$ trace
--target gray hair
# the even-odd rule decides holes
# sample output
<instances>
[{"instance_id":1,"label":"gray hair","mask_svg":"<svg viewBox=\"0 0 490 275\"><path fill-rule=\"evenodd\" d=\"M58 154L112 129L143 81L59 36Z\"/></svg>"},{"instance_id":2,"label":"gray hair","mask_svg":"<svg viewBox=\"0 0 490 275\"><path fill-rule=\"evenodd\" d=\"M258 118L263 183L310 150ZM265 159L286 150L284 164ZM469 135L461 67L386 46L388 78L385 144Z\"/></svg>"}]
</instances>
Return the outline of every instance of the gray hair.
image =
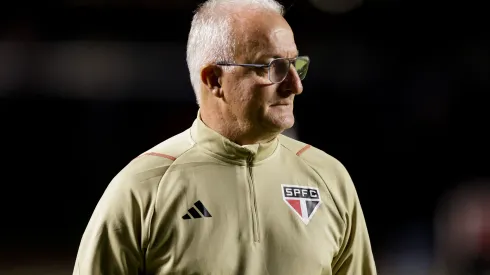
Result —
<instances>
[{"instance_id":1,"label":"gray hair","mask_svg":"<svg viewBox=\"0 0 490 275\"><path fill-rule=\"evenodd\" d=\"M201 88L200 89L201 78L200 74L203 67L209 64L220 61L233 61L236 42L232 30L233 15L232 11L236 11L240 8L254 8L268 10L284 15L284 8L281 4L274 0L209 0L199 6L194 14L188 38L187 47L187 63L189 71L191 83L196 96L197 103L200 104Z\"/></svg>"}]
</instances>

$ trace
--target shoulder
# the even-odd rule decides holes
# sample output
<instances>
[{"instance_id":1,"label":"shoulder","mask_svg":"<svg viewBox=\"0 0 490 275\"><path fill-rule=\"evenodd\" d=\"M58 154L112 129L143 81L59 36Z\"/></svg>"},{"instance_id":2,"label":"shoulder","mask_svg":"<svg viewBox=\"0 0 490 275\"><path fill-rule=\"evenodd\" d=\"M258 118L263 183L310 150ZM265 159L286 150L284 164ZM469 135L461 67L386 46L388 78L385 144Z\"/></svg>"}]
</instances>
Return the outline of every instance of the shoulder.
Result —
<instances>
[{"instance_id":1,"label":"shoulder","mask_svg":"<svg viewBox=\"0 0 490 275\"><path fill-rule=\"evenodd\" d=\"M347 169L339 160L323 151L309 144L281 135L280 136L280 141L282 146L293 153L313 171L311 172L318 174L323 180L325 184L330 191L333 197L335 197L345 206L350 205L357 197L357 195L354 184Z\"/></svg>"},{"instance_id":2,"label":"shoulder","mask_svg":"<svg viewBox=\"0 0 490 275\"><path fill-rule=\"evenodd\" d=\"M161 179L172 164L187 151L195 145L189 135L189 129L162 142L142 153L131 161L116 175L110 185L115 185L121 188L138 189L145 188L145 183L153 182L154 183L159 183Z\"/></svg>"},{"instance_id":3,"label":"shoulder","mask_svg":"<svg viewBox=\"0 0 490 275\"><path fill-rule=\"evenodd\" d=\"M105 227L118 228L118 229L135 226L144 227L138 222L151 220L156 203L161 182L163 177L168 169L182 154L193 146L188 137L187 131L166 140L150 149L131 161L113 177L100 198L94 211L93 217L89 223L89 227L100 231ZM133 219L137 216L142 219ZM145 234L146 230L142 233Z\"/></svg>"},{"instance_id":4,"label":"shoulder","mask_svg":"<svg viewBox=\"0 0 490 275\"><path fill-rule=\"evenodd\" d=\"M345 168L341 162L332 156L321 150L311 145L288 137L281 134L279 137L281 145L285 148L293 153L313 168L321 171L333 173L342 172L347 172Z\"/></svg>"}]
</instances>

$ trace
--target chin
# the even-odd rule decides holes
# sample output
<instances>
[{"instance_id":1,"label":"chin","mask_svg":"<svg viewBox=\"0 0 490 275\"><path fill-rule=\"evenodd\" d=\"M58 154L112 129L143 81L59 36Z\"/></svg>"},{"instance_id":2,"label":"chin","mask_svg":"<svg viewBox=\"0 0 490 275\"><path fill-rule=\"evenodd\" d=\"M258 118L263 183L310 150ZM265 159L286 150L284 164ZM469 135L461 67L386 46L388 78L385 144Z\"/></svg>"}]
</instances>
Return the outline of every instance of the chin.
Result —
<instances>
[{"instance_id":1,"label":"chin","mask_svg":"<svg viewBox=\"0 0 490 275\"><path fill-rule=\"evenodd\" d=\"M281 132L290 128L293 127L294 123L295 123L295 119L293 114L286 114L288 115L274 116L269 118L268 121L270 125L270 127L274 129L274 131Z\"/></svg>"}]
</instances>

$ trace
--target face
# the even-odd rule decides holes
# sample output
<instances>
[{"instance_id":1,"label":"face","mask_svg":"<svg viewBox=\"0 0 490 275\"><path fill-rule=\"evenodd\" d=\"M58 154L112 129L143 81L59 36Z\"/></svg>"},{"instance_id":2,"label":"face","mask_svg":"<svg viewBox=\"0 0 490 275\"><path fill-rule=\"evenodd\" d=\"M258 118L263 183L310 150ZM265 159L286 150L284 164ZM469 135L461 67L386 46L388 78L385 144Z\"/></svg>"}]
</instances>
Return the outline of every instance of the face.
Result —
<instances>
[{"instance_id":1,"label":"face","mask_svg":"<svg viewBox=\"0 0 490 275\"><path fill-rule=\"evenodd\" d=\"M267 68L234 67L231 71L222 73L221 87L223 91L223 97L228 113L235 118L237 124L242 128L246 128L251 131L256 131L266 133L278 133L294 125L293 104L295 96L301 93L303 88L299 77L292 65L287 77L282 83L273 84L269 81ZM290 58L296 57L298 53L291 28L282 16L274 13L267 13L261 12L261 14L251 13L250 18L246 16L236 22L238 26L238 41L246 41L239 44L236 50L235 63L262 64L267 64L275 58L286 57Z\"/></svg>"}]
</instances>

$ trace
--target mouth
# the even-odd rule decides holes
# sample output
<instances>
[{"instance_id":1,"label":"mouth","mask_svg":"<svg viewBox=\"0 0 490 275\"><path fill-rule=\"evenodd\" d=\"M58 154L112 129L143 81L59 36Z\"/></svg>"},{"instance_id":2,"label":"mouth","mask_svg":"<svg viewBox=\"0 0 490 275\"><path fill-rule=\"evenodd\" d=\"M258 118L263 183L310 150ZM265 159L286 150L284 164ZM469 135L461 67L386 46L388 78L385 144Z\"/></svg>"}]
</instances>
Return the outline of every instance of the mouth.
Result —
<instances>
[{"instance_id":1,"label":"mouth","mask_svg":"<svg viewBox=\"0 0 490 275\"><path fill-rule=\"evenodd\" d=\"M279 102L271 105L272 107L277 106L288 106L293 104L290 102Z\"/></svg>"}]
</instances>

